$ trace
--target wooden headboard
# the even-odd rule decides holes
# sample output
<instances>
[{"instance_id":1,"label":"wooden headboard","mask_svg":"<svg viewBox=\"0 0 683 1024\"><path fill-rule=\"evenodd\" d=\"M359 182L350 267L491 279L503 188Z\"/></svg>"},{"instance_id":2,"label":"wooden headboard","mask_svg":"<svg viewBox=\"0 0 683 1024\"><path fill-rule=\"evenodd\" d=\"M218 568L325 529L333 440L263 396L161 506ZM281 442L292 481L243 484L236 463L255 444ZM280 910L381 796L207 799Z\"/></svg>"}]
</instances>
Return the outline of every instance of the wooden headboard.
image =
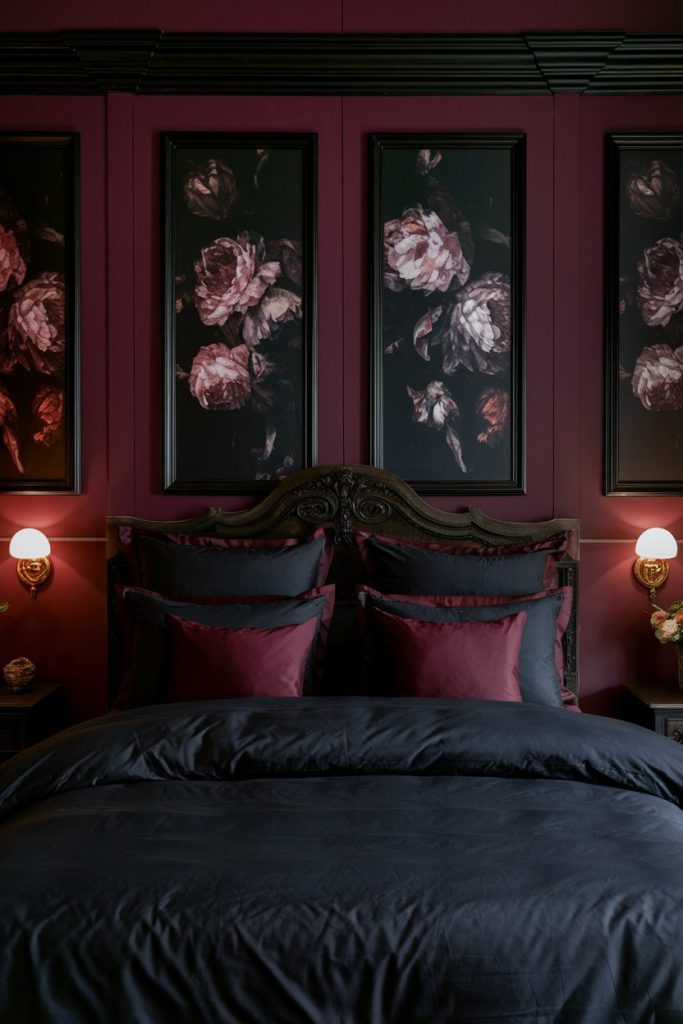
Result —
<instances>
[{"instance_id":1,"label":"wooden headboard","mask_svg":"<svg viewBox=\"0 0 683 1024\"><path fill-rule=\"evenodd\" d=\"M115 584L129 582L127 563L120 552L119 527L125 524L145 531L214 533L237 538L305 538L322 525L334 529L336 544L329 580L337 585L337 600L328 649L330 672L330 692L341 692L355 666L350 659L349 636L355 634L355 584L363 580L362 564L353 541L353 530L362 529L407 540L442 540L501 545L533 542L564 534L568 536L568 551L558 566L558 584L573 586L574 600L570 623L564 640L565 684L578 695L577 620L579 524L577 519L557 519L532 523L498 521L473 508L461 513L444 512L425 503L408 484L385 470L359 465L330 466L301 470L280 483L259 504L238 512L226 512L214 507L191 519L168 521L148 520L130 516L107 517L107 548L110 601L110 697L116 692L121 673L121 638L116 619L113 597Z\"/></svg>"}]
</instances>

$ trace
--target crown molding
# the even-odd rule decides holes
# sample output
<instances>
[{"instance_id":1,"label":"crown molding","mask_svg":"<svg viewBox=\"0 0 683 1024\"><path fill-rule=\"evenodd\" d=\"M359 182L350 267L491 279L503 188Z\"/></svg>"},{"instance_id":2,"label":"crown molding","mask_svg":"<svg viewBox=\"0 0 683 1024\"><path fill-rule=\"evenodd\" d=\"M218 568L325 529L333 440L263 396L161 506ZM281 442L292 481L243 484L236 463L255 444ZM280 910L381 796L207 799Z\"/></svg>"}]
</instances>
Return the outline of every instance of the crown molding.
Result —
<instances>
[{"instance_id":1,"label":"crown molding","mask_svg":"<svg viewBox=\"0 0 683 1024\"><path fill-rule=\"evenodd\" d=\"M523 36L535 59L540 74L552 93L576 92L581 93L587 92L603 72L609 60L624 42L625 36L623 32L595 33L530 33Z\"/></svg>"},{"instance_id":2,"label":"crown molding","mask_svg":"<svg viewBox=\"0 0 683 1024\"><path fill-rule=\"evenodd\" d=\"M529 94L546 95L569 92L591 95L683 93L683 34L627 34L621 31L467 35L166 33L158 30L84 30L43 33L0 33L0 94L103 94L114 90L143 95L164 94L414 95Z\"/></svg>"}]
</instances>

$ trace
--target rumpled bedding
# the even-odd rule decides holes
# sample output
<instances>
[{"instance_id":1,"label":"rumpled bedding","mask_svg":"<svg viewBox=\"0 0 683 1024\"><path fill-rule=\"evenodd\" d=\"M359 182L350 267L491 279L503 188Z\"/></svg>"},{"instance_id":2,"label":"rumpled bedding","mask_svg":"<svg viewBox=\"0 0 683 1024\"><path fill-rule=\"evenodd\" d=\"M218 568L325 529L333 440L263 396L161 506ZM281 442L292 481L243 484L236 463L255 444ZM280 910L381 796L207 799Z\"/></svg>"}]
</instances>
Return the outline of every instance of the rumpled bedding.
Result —
<instances>
[{"instance_id":1,"label":"rumpled bedding","mask_svg":"<svg viewBox=\"0 0 683 1024\"><path fill-rule=\"evenodd\" d=\"M434 1024L682 1024L683 1010L683 748L629 723L530 704L414 699L306 698L217 701L156 706L92 720L14 757L0 771L0 1023L5 1024Z\"/></svg>"}]
</instances>

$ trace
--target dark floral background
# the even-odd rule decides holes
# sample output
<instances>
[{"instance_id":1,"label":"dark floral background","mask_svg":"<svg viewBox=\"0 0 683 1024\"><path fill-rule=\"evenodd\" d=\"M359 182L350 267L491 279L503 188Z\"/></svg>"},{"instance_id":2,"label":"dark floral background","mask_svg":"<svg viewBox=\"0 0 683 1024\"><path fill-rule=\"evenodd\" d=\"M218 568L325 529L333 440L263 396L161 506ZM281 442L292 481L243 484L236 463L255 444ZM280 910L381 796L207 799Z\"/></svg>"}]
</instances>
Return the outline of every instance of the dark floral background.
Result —
<instances>
[{"instance_id":1,"label":"dark floral background","mask_svg":"<svg viewBox=\"0 0 683 1024\"><path fill-rule=\"evenodd\" d=\"M618 299L619 479L652 484L683 479L683 148L658 148L621 151L619 182L619 294Z\"/></svg>"},{"instance_id":2,"label":"dark floral background","mask_svg":"<svg viewBox=\"0 0 683 1024\"><path fill-rule=\"evenodd\" d=\"M408 479L451 482L510 481L512 475L510 422L513 338L511 317L512 211L510 150L477 148L474 142L466 147L396 148L382 144L380 215L383 238L383 279L381 317L382 465Z\"/></svg>"},{"instance_id":3,"label":"dark floral background","mask_svg":"<svg viewBox=\"0 0 683 1024\"><path fill-rule=\"evenodd\" d=\"M29 489L67 482L68 462L65 434L65 379L71 354L67 349L70 341L65 309L66 233L65 153L62 145L0 138L0 437L0 485L5 489Z\"/></svg>"},{"instance_id":4,"label":"dark floral background","mask_svg":"<svg viewBox=\"0 0 683 1024\"><path fill-rule=\"evenodd\" d=\"M175 416L176 479L219 489L230 482L283 479L305 462L305 344L306 274L304 244L303 149L251 145L174 148L174 201L175 231L172 253L175 288L174 360L176 381Z\"/></svg>"}]
</instances>

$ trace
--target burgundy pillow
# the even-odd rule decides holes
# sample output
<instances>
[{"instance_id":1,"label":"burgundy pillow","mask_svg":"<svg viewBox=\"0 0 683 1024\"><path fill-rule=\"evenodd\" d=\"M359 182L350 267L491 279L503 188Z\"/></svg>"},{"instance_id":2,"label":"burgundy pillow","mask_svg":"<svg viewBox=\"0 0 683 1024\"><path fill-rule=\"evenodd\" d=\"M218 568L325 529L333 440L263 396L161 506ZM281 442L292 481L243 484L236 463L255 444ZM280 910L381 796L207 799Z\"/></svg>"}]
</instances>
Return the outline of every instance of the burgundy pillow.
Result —
<instances>
[{"instance_id":1,"label":"burgundy pillow","mask_svg":"<svg viewBox=\"0 0 683 1024\"><path fill-rule=\"evenodd\" d=\"M202 534L180 533L137 529L129 525L122 525L118 527L119 543L123 554L128 564L132 580L135 585L144 585L144 568L139 540L147 539L182 545L223 549L274 549L295 547L325 538L317 578L313 583L320 587L326 581L334 551L334 539L332 531L321 528L304 539L292 538L258 539L225 537L217 534Z\"/></svg>"},{"instance_id":2,"label":"burgundy pillow","mask_svg":"<svg viewBox=\"0 0 683 1024\"><path fill-rule=\"evenodd\" d=\"M203 625L167 614L168 635L166 700L170 702L243 697L292 697L301 696L306 665L317 630L317 619L312 619L297 625L269 629L255 628L235 629Z\"/></svg>"},{"instance_id":3,"label":"burgundy pillow","mask_svg":"<svg viewBox=\"0 0 683 1024\"><path fill-rule=\"evenodd\" d=\"M519 658L526 613L521 612L488 622L435 622L405 618L375 609L373 613L373 642L379 643L383 668L382 691L400 696L494 700L521 702L522 698L519 683Z\"/></svg>"},{"instance_id":4,"label":"burgundy pillow","mask_svg":"<svg viewBox=\"0 0 683 1024\"><path fill-rule=\"evenodd\" d=\"M234 628L276 628L283 625L294 625L317 615L319 623L313 658L309 660L304 681L304 692L321 689L326 647L335 600L335 586L331 585L313 589L293 598L270 595L243 595L219 598L194 597L176 600L142 588L120 585L116 589L117 611L122 630L124 645L123 675L114 704L117 709L142 706L163 701L163 687L166 639L166 614L174 615L200 624Z\"/></svg>"},{"instance_id":5,"label":"burgundy pillow","mask_svg":"<svg viewBox=\"0 0 683 1024\"><path fill-rule=\"evenodd\" d=\"M564 685L564 654L562 641L570 619L573 600L572 587L566 587L519 597L499 596L442 596L382 594L366 586L358 586L360 629L363 646L365 679L370 683L373 676L370 622L368 616L376 611L385 611L408 618L436 621L490 621L523 611L527 613L520 657L520 682L522 699L577 710L575 697Z\"/></svg>"},{"instance_id":6,"label":"burgundy pillow","mask_svg":"<svg viewBox=\"0 0 683 1024\"><path fill-rule=\"evenodd\" d=\"M581 712L577 695L562 683L560 688L560 692L563 708L568 711Z\"/></svg>"}]
</instances>

